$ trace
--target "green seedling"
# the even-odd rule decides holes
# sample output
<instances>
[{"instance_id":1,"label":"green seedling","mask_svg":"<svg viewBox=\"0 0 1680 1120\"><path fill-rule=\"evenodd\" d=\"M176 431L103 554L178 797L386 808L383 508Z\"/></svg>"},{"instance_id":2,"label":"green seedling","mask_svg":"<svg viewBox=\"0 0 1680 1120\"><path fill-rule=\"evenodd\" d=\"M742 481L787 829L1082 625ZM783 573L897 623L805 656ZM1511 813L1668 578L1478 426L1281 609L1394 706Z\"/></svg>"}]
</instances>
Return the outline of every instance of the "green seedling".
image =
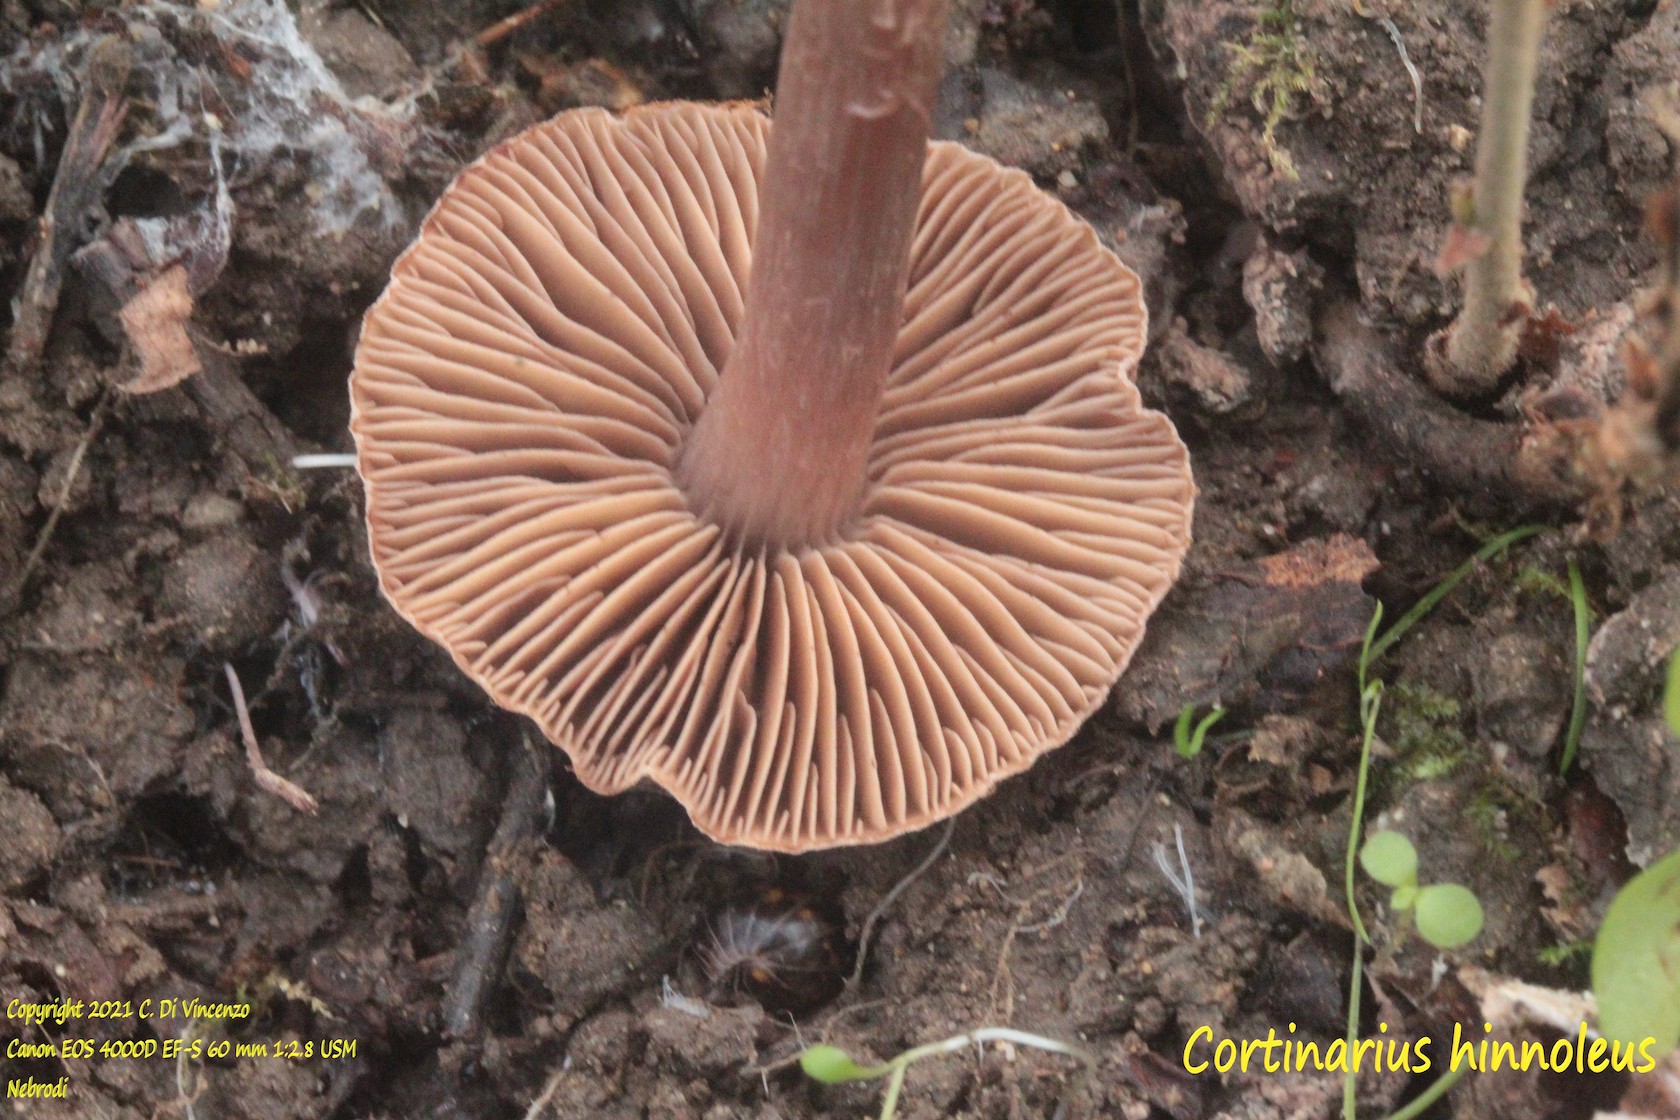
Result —
<instances>
[{"instance_id":1,"label":"green seedling","mask_svg":"<svg viewBox=\"0 0 1680 1120\"><path fill-rule=\"evenodd\" d=\"M1181 710L1174 729L1174 740L1176 752L1185 759L1193 759L1202 751L1206 734L1225 715L1225 708L1216 704L1209 713L1198 722L1194 722L1195 705L1187 703Z\"/></svg>"},{"instance_id":2,"label":"green seedling","mask_svg":"<svg viewBox=\"0 0 1680 1120\"><path fill-rule=\"evenodd\" d=\"M1597 936L1592 959L1592 987L1598 1005L1601 1034L1630 1043L1655 1038L1658 1057L1680 1045L1680 853L1679 849L1655 863L1625 885L1612 902Z\"/></svg>"},{"instance_id":3,"label":"green seedling","mask_svg":"<svg viewBox=\"0 0 1680 1120\"><path fill-rule=\"evenodd\" d=\"M1475 938L1481 931L1484 919L1481 905L1473 892L1458 883L1420 885L1417 874L1417 854L1411 842L1397 831L1379 831L1369 838L1360 853L1360 863L1372 878L1392 888L1391 908L1400 914L1411 913L1419 935L1436 948L1445 950L1459 948Z\"/></svg>"},{"instance_id":4,"label":"green seedling","mask_svg":"<svg viewBox=\"0 0 1680 1120\"><path fill-rule=\"evenodd\" d=\"M1362 833L1372 751L1385 685L1371 673L1378 659L1482 563L1540 531L1541 526L1524 526L1496 536L1413 606L1401 619L1379 635L1384 612L1379 602L1366 631L1357 663L1358 696L1362 738L1344 871L1347 908L1355 935L1349 990L1346 1044L1351 1053L1357 1045L1363 975L1363 946L1371 941L1358 909L1355 888L1358 841ZM1392 1115L1388 1120L1413 1120L1442 1096L1469 1070L1467 1064L1450 1069L1416 1099ZM1344 1077L1343 1120L1357 1120L1356 1071L1350 1067Z\"/></svg>"},{"instance_id":5,"label":"green seedling","mask_svg":"<svg viewBox=\"0 0 1680 1120\"><path fill-rule=\"evenodd\" d=\"M1005 1042L1074 1057L1082 1063L1087 1074L1094 1069L1094 1059L1087 1051L1067 1043L1011 1028L992 1027L979 1029L907 1050L880 1065L864 1066L855 1061L842 1049L828 1045L813 1045L800 1054L800 1065L808 1077L826 1084L889 1078L879 1120L892 1120L909 1065L923 1058L955 1052L991 1041Z\"/></svg>"}]
</instances>

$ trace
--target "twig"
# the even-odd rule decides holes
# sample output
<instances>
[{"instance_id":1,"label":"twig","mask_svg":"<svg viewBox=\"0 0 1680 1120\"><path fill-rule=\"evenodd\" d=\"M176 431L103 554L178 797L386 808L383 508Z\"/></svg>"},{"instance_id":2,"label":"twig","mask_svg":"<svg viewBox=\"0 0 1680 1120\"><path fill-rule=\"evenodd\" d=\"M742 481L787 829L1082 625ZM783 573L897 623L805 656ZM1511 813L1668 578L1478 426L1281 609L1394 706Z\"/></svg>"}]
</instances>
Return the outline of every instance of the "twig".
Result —
<instances>
[{"instance_id":1,"label":"twig","mask_svg":"<svg viewBox=\"0 0 1680 1120\"><path fill-rule=\"evenodd\" d=\"M522 11L506 17L482 31L475 38L476 45L482 48L494 45L523 27L539 18L547 12L560 6L566 0L539 0Z\"/></svg>"},{"instance_id":2,"label":"twig","mask_svg":"<svg viewBox=\"0 0 1680 1120\"><path fill-rule=\"evenodd\" d=\"M547 793L546 775L531 744L525 740L516 754L500 821L488 847L481 869L477 890L445 1006L445 1023L448 1034L455 1039L466 1039L478 1034L485 1006L505 963L521 898L513 876L515 849L533 834Z\"/></svg>"},{"instance_id":3,"label":"twig","mask_svg":"<svg viewBox=\"0 0 1680 1120\"><path fill-rule=\"evenodd\" d=\"M847 982L847 988L855 988L861 979L865 966L868 952L875 927L881 917L903 891L930 868L947 848L954 832L956 818L952 817L947 820L946 826L940 839L925 858L890 890L864 920L860 933L855 965L852 973Z\"/></svg>"},{"instance_id":4,"label":"twig","mask_svg":"<svg viewBox=\"0 0 1680 1120\"><path fill-rule=\"evenodd\" d=\"M79 231L83 219L100 205L103 195L120 168L121 160L106 161L126 116L127 102L121 95L130 64L127 46L111 35L93 46L82 76L82 92L39 223L36 250L12 305L13 323L6 354L6 370L16 373L33 367L41 356L60 296L64 267L70 256L72 235Z\"/></svg>"},{"instance_id":5,"label":"twig","mask_svg":"<svg viewBox=\"0 0 1680 1120\"><path fill-rule=\"evenodd\" d=\"M572 1067L569 1056L549 1078L540 1094L531 1104L525 1115L524 1120L538 1120L556 1093L562 1080Z\"/></svg>"},{"instance_id":6,"label":"twig","mask_svg":"<svg viewBox=\"0 0 1680 1120\"><path fill-rule=\"evenodd\" d=\"M318 801L300 786L270 769L264 759L250 717L242 686L236 672L230 663L224 661L224 670L228 681L237 719L254 779L259 789L278 797L299 812L314 814L318 809Z\"/></svg>"},{"instance_id":7,"label":"twig","mask_svg":"<svg viewBox=\"0 0 1680 1120\"><path fill-rule=\"evenodd\" d=\"M77 446L67 467L63 483L35 543L16 577L6 591L4 601L11 601L21 594L49 544L61 519L83 464L87 451L102 425L109 398L109 393L102 393L90 417L87 429Z\"/></svg>"}]
</instances>

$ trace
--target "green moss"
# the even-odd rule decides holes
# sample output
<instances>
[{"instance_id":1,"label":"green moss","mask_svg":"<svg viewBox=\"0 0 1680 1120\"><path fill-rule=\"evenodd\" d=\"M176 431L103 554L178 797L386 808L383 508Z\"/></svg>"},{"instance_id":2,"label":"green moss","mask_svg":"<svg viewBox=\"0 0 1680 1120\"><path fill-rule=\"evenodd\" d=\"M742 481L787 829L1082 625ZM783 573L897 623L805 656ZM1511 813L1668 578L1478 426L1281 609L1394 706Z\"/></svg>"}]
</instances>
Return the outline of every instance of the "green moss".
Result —
<instances>
[{"instance_id":1,"label":"green moss","mask_svg":"<svg viewBox=\"0 0 1680 1120\"><path fill-rule=\"evenodd\" d=\"M1560 943L1538 950L1535 956L1542 965L1555 968L1571 967L1577 962L1589 956L1595 943L1590 939L1581 939Z\"/></svg>"},{"instance_id":2,"label":"green moss","mask_svg":"<svg viewBox=\"0 0 1680 1120\"><path fill-rule=\"evenodd\" d=\"M1499 861L1508 863L1516 861L1520 854L1509 838L1511 815L1524 812L1523 804L1508 787L1491 780L1479 785L1467 808L1467 814L1482 848Z\"/></svg>"},{"instance_id":3,"label":"green moss","mask_svg":"<svg viewBox=\"0 0 1680 1120\"><path fill-rule=\"evenodd\" d=\"M1318 105L1327 98L1323 83L1317 73L1316 53L1305 40L1292 0L1274 0L1273 6L1261 13L1247 42L1222 44L1230 57L1230 68L1210 101L1206 120L1210 128L1224 116L1238 96L1246 95L1263 120L1261 144L1275 172L1291 180L1300 178L1290 153L1277 142L1276 131L1280 124L1299 115L1299 101L1304 98Z\"/></svg>"},{"instance_id":4,"label":"green moss","mask_svg":"<svg viewBox=\"0 0 1680 1120\"><path fill-rule=\"evenodd\" d=\"M1531 564L1525 564L1517 570L1514 582L1519 591L1554 597L1564 602L1570 602L1571 595L1568 583L1561 577Z\"/></svg>"},{"instance_id":5,"label":"green moss","mask_svg":"<svg viewBox=\"0 0 1680 1120\"><path fill-rule=\"evenodd\" d=\"M1401 770L1411 780L1427 780L1447 777L1473 755L1471 745L1461 726L1461 706L1459 702L1425 685L1407 682L1390 688L1387 708L1388 740L1398 756Z\"/></svg>"},{"instance_id":6,"label":"green moss","mask_svg":"<svg viewBox=\"0 0 1680 1120\"><path fill-rule=\"evenodd\" d=\"M251 496L260 497L278 503L288 515L306 506L308 494L298 473L272 455L265 454L262 469L251 476L248 486L254 492Z\"/></svg>"}]
</instances>

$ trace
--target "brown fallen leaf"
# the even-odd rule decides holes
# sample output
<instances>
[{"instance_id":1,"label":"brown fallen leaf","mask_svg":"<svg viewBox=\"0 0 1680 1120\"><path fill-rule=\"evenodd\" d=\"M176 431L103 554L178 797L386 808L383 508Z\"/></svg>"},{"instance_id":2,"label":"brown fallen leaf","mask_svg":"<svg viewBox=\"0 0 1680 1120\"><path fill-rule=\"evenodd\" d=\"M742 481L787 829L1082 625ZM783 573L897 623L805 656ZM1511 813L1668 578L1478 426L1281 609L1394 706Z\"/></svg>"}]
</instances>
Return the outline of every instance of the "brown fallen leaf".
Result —
<instances>
[{"instance_id":1,"label":"brown fallen leaf","mask_svg":"<svg viewBox=\"0 0 1680 1120\"><path fill-rule=\"evenodd\" d=\"M171 387L200 372L202 368L198 355L185 327L194 307L186 267L177 264L160 273L122 307L118 315L129 340L140 360L140 372L120 388L125 392L136 395L154 393Z\"/></svg>"}]
</instances>

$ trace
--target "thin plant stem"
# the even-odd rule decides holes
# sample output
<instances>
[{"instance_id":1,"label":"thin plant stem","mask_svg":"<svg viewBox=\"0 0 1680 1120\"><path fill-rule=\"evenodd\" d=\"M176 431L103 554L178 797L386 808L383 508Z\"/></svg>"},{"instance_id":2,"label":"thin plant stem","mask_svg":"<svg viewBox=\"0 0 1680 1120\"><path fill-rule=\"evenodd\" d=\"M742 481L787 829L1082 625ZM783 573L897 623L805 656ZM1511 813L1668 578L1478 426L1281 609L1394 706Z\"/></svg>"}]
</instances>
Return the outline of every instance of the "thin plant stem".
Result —
<instances>
[{"instance_id":1,"label":"thin plant stem","mask_svg":"<svg viewBox=\"0 0 1680 1120\"><path fill-rule=\"evenodd\" d=\"M1382 695L1382 683L1377 681L1368 686L1369 702L1365 705L1366 711L1360 760L1356 783L1345 872L1345 884L1348 907L1358 946L1370 943L1371 939L1360 917L1355 897L1355 871L1369 776L1371 752Z\"/></svg>"},{"instance_id":2,"label":"thin plant stem","mask_svg":"<svg viewBox=\"0 0 1680 1120\"><path fill-rule=\"evenodd\" d=\"M1351 1058L1356 1048L1361 1001L1362 973L1362 944L1356 937L1353 959L1348 1007L1348 1016L1346 1038L1347 1049L1350 1056L1347 1070L1344 1076L1343 1097L1343 1120L1357 1120L1357 1081Z\"/></svg>"},{"instance_id":3,"label":"thin plant stem","mask_svg":"<svg viewBox=\"0 0 1680 1120\"><path fill-rule=\"evenodd\" d=\"M1007 1027L986 1027L912 1048L877 1066L863 1067L854 1065L842 1054L836 1054L844 1068L839 1073L814 1073L808 1065L807 1072L823 1081L866 1080L887 1076L890 1080L884 1093L880 1120L893 1120L909 1066L922 1058L952 1053L987 1042L1004 1042L1073 1057L1081 1063L1085 1076L1095 1068L1095 1058L1082 1048L1051 1038Z\"/></svg>"},{"instance_id":4,"label":"thin plant stem","mask_svg":"<svg viewBox=\"0 0 1680 1120\"><path fill-rule=\"evenodd\" d=\"M1489 541L1458 568L1429 591L1389 629L1372 643L1365 665L1373 664L1413 626L1424 617L1448 594L1483 563L1517 543L1540 532L1544 526L1528 525L1503 533Z\"/></svg>"},{"instance_id":5,"label":"thin plant stem","mask_svg":"<svg viewBox=\"0 0 1680 1120\"><path fill-rule=\"evenodd\" d=\"M1470 394L1490 392L1514 362L1530 293L1522 274L1521 228L1528 145L1539 51L1548 0L1492 0L1473 200L1472 230L1486 240L1486 247L1466 268L1464 306L1447 339L1446 387Z\"/></svg>"},{"instance_id":6,"label":"thin plant stem","mask_svg":"<svg viewBox=\"0 0 1680 1120\"><path fill-rule=\"evenodd\" d=\"M1346 1045L1350 1060L1344 1079L1343 1112L1345 1120L1357 1120L1356 1101L1357 1090L1356 1073L1350 1056L1356 1053L1361 1002L1363 971L1363 949L1370 939L1359 912L1355 895L1355 869L1367 790L1372 746L1382 698L1382 681L1373 681L1363 685L1360 704L1363 726L1362 746L1352 810L1345 870L1345 882L1348 910L1355 934L1352 961L1346 1033ZM1380 606L1367 630L1366 645L1361 657L1361 677L1368 665L1371 640L1381 616Z\"/></svg>"},{"instance_id":7,"label":"thin plant stem","mask_svg":"<svg viewBox=\"0 0 1680 1120\"><path fill-rule=\"evenodd\" d=\"M1559 766L1560 776L1567 775L1575 759L1586 716L1585 669L1589 644L1590 610L1579 565L1571 559L1568 564L1570 596L1574 614L1576 647L1573 671L1573 696L1571 713Z\"/></svg>"},{"instance_id":8,"label":"thin plant stem","mask_svg":"<svg viewBox=\"0 0 1680 1120\"><path fill-rule=\"evenodd\" d=\"M907 1074L908 1062L902 1062L894 1067L883 1100L883 1105L879 1120L893 1120L896 1110L896 1106Z\"/></svg>"},{"instance_id":9,"label":"thin plant stem","mask_svg":"<svg viewBox=\"0 0 1680 1120\"><path fill-rule=\"evenodd\" d=\"M1415 1120L1425 1112L1438 1100L1454 1087L1470 1070L1470 1064L1466 1063L1449 1069L1414 1100L1389 1115L1385 1120Z\"/></svg>"}]
</instances>

